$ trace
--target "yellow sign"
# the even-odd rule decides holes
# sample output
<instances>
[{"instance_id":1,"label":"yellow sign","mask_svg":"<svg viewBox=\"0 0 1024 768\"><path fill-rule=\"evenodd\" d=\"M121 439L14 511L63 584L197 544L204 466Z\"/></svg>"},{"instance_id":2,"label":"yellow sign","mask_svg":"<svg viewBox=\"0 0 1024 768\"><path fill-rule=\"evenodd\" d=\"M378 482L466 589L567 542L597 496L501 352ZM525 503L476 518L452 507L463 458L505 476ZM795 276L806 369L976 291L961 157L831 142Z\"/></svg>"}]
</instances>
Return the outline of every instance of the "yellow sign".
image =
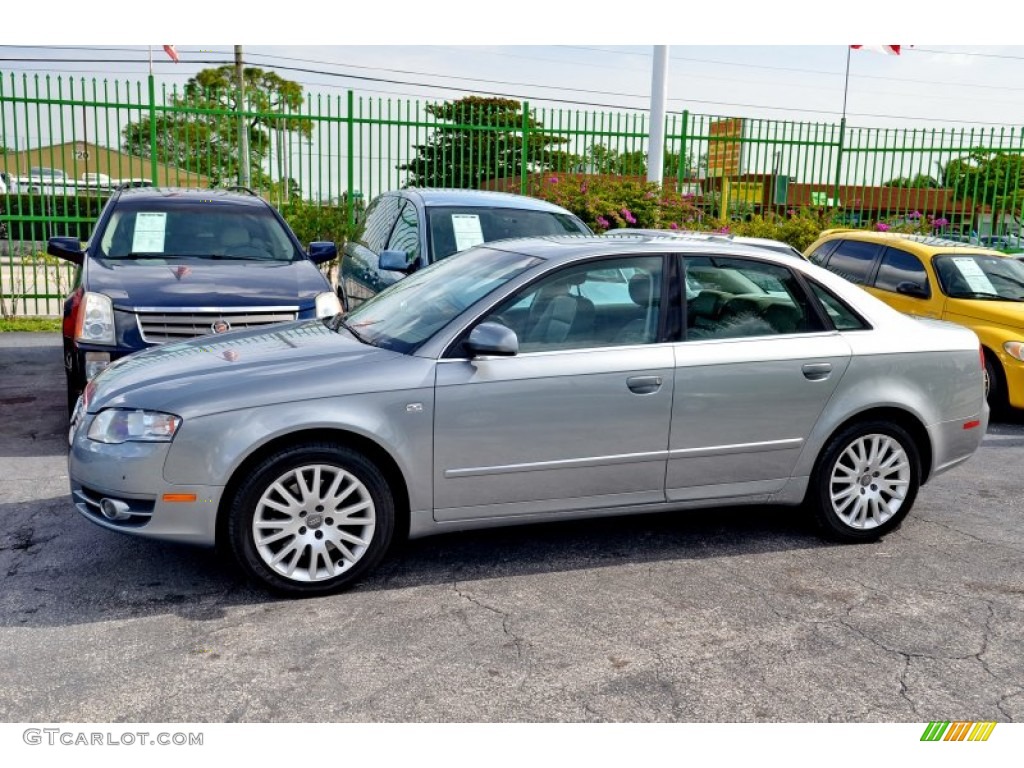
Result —
<instances>
[{"instance_id":1,"label":"yellow sign","mask_svg":"<svg viewBox=\"0 0 1024 768\"><path fill-rule=\"evenodd\" d=\"M739 203L747 203L755 205L763 205L764 185L760 182L739 182L722 179L722 198L730 204Z\"/></svg>"}]
</instances>

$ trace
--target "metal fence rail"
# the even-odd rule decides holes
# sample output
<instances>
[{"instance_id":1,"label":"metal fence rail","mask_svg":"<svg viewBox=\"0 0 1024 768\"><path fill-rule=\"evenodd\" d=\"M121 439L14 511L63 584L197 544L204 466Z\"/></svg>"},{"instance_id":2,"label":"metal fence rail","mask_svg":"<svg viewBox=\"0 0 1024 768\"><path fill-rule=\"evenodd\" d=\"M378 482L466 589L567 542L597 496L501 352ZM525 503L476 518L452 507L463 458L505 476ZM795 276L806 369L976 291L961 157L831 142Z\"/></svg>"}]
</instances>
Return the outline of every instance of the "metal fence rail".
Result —
<instances>
[{"instance_id":1,"label":"metal fence rail","mask_svg":"<svg viewBox=\"0 0 1024 768\"><path fill-rule=\"evenodd\" d=\"M364 201L385 190L407 185L501 189L526 194L538 174L560 173L646 179L648 116L645 112L539 108L504 98L472 98L450 103L364 97L353 92L286 99L258 93L240 103L234 92L158 87L152 77L144 81L0 74L0 245L0 314L56 314L74 271L44 255L47 236L73 234L85 239L103 204L117 184L195 186L247 183L290 216L314 208L320 212L317 226L340 238ZM684 113L669 114L665 132L665 183L692 197L710 221L782 214L810 208L834 225L914 228L953 237L1011 247L1020 243L1019 216L1024 194L1024 133L1020 128L892 129L857 128L841 123L792 122Z\"/></svg>"}]
</instances>

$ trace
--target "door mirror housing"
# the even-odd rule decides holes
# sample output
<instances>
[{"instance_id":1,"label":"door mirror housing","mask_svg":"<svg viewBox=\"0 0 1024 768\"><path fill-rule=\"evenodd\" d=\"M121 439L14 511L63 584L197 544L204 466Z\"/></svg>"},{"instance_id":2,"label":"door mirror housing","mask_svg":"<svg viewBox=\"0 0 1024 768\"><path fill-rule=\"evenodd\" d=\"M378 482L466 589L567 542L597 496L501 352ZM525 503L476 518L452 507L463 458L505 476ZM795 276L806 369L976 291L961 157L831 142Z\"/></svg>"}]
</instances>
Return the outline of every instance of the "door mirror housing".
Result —
<instances>
[{"instance_id":1,"label":"door mirror housing","mask_svg":"<svg viewBox=\"0 0 1024 768\"><path fill-rule=\"evenodd\" d=\"M75 237L53 237L48 240L47 249L48 254L68 261L80 266L83 263L84 253L81 247L81 243L79 239Z\"/></svg>"},{"instance_id":2,"label":"door mirror housing","mask_svg":"<svg viewBox=\"0 0 1024 768\"><path fill-rule=\"evenodd\" d=\"M910 281L903 281L897 284L896 289L897 293L917 298L926 299L930 297L930 291L924 286L918 283Z\"/></svg>"},{"instance_id":3,"label":"door mirror housing","mask_svg":"<svg viewBox=\"0 0 1024 768\"><path fill-rule=\"evenodd\" d=\"M414 262L410 264L408 252L397 250L384 250L379 255L379 266L381 270L408 273L414 270Z\"/></svg>"},{"instance_id":4,"label":"door mirror housing","mask_svg":"<svg viewBox=\"0 0 1024 768\"><path fill-rule=\"evenodd\" d=\"M320 265L337 257L337 247L334 242L324 241L316 241L309 244L308 253L310 258L315 264Z\"/></svg>"},{"instance_id":5,"label":"door mirror housing","mask_svg":"<svg viewBox=\"0 0 1024 768\"><path fill-rule=\"evenodd\" d=\"M519 350L518 338L515 332L504 325L494 322L484 322L474 328L466 341L465 346L471 356L515 356Z\"/></svg>"}]
</instances>

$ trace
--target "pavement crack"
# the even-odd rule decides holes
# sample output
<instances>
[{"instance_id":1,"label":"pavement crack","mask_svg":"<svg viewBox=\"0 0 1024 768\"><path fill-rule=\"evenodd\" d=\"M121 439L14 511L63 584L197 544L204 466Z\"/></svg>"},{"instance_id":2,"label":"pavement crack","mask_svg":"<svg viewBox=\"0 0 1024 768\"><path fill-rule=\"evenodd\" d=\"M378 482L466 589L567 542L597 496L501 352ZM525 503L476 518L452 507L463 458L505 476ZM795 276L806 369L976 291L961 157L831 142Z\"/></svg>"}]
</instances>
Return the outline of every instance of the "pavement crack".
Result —
<instances>
[{"instance_id":1,"label":"pavement crack","mask_svg":"<svg viewBox=\"0 0 1024 768\"><path fill-rule=\"evenodd\" d=\"M517 660L522 662L524 641L521 637L512 631L510 625L512 618L511 614L487 604L460 589L457 579L453 579L452 584L453 589L458 596L463 599L478 607L495 614L501 618L503 632L513 643L516 650Z\"/></svg>"}]
</instances>

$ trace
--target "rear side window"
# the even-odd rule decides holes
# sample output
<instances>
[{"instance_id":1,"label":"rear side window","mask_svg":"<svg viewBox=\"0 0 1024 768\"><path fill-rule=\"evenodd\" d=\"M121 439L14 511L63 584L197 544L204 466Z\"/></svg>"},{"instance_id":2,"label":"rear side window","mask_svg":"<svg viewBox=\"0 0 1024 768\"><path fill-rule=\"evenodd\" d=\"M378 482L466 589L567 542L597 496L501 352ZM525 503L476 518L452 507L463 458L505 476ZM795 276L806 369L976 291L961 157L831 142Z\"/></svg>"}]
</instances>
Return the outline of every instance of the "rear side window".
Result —
<instances>
[{"instance_id":1,"label":"rear side window","mask_svg":"<svg viewBox=\"0 0 1024 768\"><path fill-rule=\"evenodd\" d=\"M854 240L843 240L837 247L825 265L828 270L856 284L862 284L866 283L874 262L883 246Z\"/></svg>"},{"instance_id":2,"label":"rear side window","mask_svg":"<svg viewBox=\"0 0 1024 768\"><path fill-rule=\"evenodd\" d=\"M808 281L815 296L819 301L836 330L841 331L861 330L868 329L868 325L843 302L820 285L812 281Z\"/></svg>"},{"instance_id":3,"label":"rear side window","mask_svg":"<svg viewBox=\"0 0 1024 768\"><path fill-rule=\"evenodd\" d=\"M828 256L836 245L835 241L827 241L820 246L810 255L809 260L816 265L823 266L826 261Z\"/></svg>"},{"instance_id":4,"label":"rear side window","mask_svg":"<svg viewBox=\"0 0 1024 768\"><path fill-rule=\"evenodd\" d=\"M896 292L899 284L905 282L911 282L927 290L930 296L930 288L926 271L923 265L916 256L908 252L895 248L888 248L883 255L875 281L875 287L882 290Z\"/></svg>"}]
</instances>

